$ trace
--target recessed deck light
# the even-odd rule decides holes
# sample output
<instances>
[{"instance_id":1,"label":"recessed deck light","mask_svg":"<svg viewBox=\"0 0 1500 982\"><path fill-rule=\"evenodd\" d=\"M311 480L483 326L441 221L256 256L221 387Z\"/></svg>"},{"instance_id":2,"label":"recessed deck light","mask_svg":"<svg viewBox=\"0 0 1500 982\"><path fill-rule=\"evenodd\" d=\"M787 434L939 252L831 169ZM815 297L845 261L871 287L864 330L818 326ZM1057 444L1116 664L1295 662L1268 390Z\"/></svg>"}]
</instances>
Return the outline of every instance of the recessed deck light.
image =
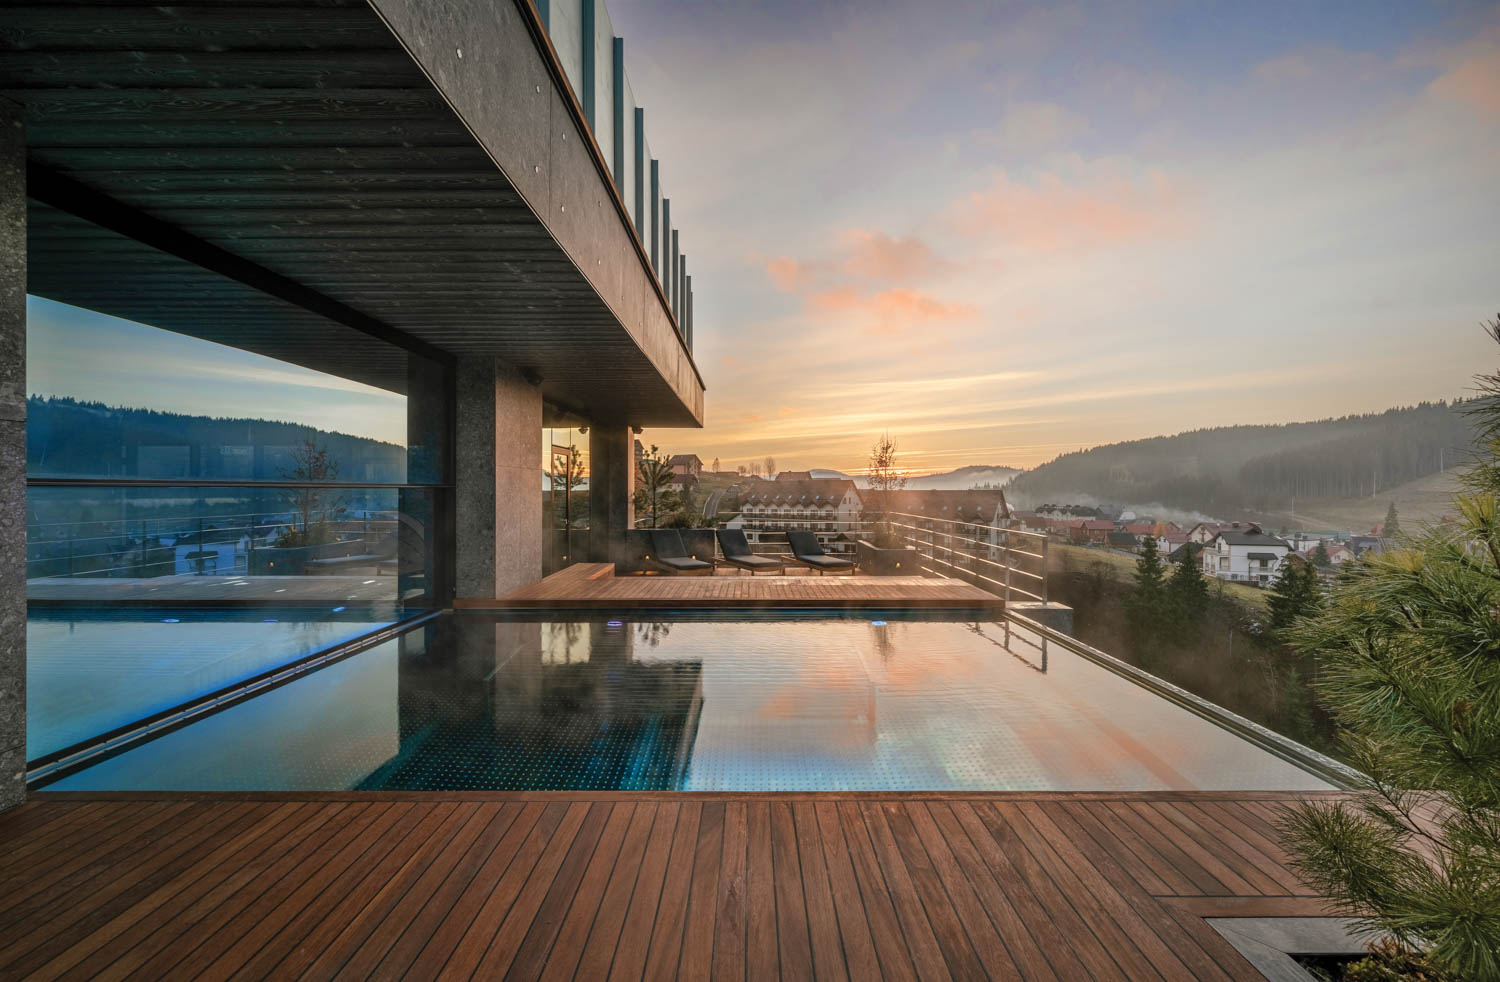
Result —
<instances>
[{"instance_id":1,"label":"recessed deck light","mask_svg":"<svg viewBox=\"0 0 1500 982\"><path fill-rule=\"evenodd\" d=\"M882 627L887 626L887 622L883 620L873 620L870 622L872 626Z\"/></svg>"},{"instance_id":2,"label":"recessed deck light","mask_svg":"<svg viewBox=\"0 0 1500 982\"><path fill-rule=\"evenodd\" d=\"M180 618L164 618L160 620L163 623L180 623Z\"/></svg>"}]
</instances>

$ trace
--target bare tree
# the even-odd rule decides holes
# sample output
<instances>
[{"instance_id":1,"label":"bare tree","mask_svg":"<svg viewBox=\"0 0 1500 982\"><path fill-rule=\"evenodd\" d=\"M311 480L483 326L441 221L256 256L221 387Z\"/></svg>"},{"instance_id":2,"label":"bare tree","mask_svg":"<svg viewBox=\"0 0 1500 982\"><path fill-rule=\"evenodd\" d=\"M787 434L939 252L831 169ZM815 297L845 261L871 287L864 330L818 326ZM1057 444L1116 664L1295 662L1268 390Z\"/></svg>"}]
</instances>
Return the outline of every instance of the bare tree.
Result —
<instances>
[{"instance_id":1,"label":"bare tree","mask_svg":"<svg viewBox=\"0 0 1500 982\"><path fill-rule=\"evenodd\" d=\"M907 477L897 467L898 447L888 432L882 435L871 448L867 476L874 520L876 543L884 547L899 545L889 517L893 509L895 494L905 488Z\"/></svg>"},{"instance_id":2,"label":"bare tree","mask_svg":"<svg viewBox=\"0 0 1500 982\"><path fill-rule=\"evenodd\" d=\"M327 524L343 514L345 497L341 490L302 486L288 489L283 493L295 514L293 534L282 536L283 542L288 545L309 545L332 541L333 535ZM338 463L326 447L309 437L296 444L292 450L292 467L280 469L280 476L290 483L301 485L337 481L339 473Z\"/></svg>"},{"instance_id":3,"label":"bare tree","mask_svg":"<svg viewBox=\"0 0 1500 982\"><path fill-rule=\"evenodd\" d=\"M765 476L769 479L773 478L776 474L776 462L773 456L767 456L764 460L764 464Z\"/></svg>"},{"instance_id":4,"label":"bare tree","mask_svg":"<svg viewBox=\"0 0 1500 982\"><path fill-rule=\"evenodd\" d=\"M712 469L716 474L720 469L720 459L717 457L715 457L712 462Z\"/></svg>"},{"instance_id":5,"label":"bare tree","mask_svg":"<svg viewBox=\"0 0 1500 982\"><path fill-rule=\"evenodd\" d=\"M651 527L657 527L660 510L666 506L673 480L673 474L667 454L659 452L656 445L652 445L641 457L638 463L639 486L636 492L637 509L650 513Z\"/></svg>"},{"instance_id":6,"label":"bare tree","mask_svg":"<svg viewBox=\"0 0 1500 982\"><path fill-rule=\"evenodd\" d=\"M750 469L747 465L742 463L743 464L738 465L737 470L738 475L742 478L749 476Z\"/></svg>"}]
</instances>

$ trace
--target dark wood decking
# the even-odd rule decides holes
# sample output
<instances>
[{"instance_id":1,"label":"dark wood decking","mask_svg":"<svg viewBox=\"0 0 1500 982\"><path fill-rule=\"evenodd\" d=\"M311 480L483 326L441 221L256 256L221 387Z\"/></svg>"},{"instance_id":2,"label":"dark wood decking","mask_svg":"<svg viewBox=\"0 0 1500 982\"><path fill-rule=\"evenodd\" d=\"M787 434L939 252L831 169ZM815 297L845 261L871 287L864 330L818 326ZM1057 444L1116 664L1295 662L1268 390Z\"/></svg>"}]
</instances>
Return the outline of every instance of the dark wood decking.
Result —
<instances>
[{"instance_id":1,"label":"dark wood decking","mask_svg":"<svg viewBox=\"0 0 1500 982\"><path fill-rule=\"evenodd\" d=\"M7 978L232 978L805 979L1261 979L1204 920L1204 916L1317 915L1322 908L1290 871L1271 824L1282 796L1249 793L730 795L614 794L347 794L44 796L0 817L0 976Z\"/></svg>"},{"instance_id":2,"label":"dark wood decking","mask_svg":"<svg viewBox=\"0 0 1500 982\"><path fill-rule=\"evenodd\" d=\"M576 564L499 599L471 598L457 600L455 607L490 609L606 609L636 608L657 609L710 608L873 608L962 609L999 608L1002 604L998 596L956 579L914 576L788 575L751 576L732 569L720 570L715 576L615 576L611 564Z\"/></svg>"}]
</instances>

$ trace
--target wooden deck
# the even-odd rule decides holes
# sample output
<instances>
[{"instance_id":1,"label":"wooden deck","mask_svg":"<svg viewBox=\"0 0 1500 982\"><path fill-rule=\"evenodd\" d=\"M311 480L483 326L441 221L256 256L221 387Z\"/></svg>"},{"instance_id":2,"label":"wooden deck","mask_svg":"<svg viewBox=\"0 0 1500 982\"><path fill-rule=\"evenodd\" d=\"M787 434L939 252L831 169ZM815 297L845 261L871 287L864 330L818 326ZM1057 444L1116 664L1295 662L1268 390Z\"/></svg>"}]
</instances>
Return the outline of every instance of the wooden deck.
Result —
<instances>
[{"instance_id":1,"label":"wooden deck","mask_svg":"<svg viewBox=\"0 0 1500 982\"><path fill-rule=\"evenodd\" d=\"M792 575L752 576L730 569L713 576L661 575L614 576L612 564L576 564L498 599L460 598L454 607L484 609L610 609L633 608L658 609L710 608L862 608L977 609L1002 607L1002 601L995 595L958 580L922 576Z\"/></svg>"},{"instance_id":2,"label":"wooden deck","mask_svg":"<svg viewBox=\"0 0 1500 982\"><path fill-rule=\"evenodd\" d=\"M806 979L1261 979L1203 917L1319 915L1320 905L1290 871L1272 826L1281 796L1247 793L1060 794L797 794L541 793L39 796L0 818L0 977L40 979L159 978Z\"/></svg>"}]
</instances>

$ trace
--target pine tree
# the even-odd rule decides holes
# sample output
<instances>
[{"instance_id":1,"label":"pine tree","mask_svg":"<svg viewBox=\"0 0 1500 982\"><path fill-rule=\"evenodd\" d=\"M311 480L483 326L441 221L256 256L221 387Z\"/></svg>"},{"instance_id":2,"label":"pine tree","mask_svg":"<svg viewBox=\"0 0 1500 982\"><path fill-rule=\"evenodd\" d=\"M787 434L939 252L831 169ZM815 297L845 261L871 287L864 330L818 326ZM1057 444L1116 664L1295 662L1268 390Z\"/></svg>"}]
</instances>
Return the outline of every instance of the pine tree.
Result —
<instances>
[{"instance_id":1,"label":"pine tree","mask_svg":"<svg viewBox=\"0 0 1500 982\"><path fill-rule=\"evenodd\" d=\"M1174 568L1165 588L1179 635L1190 636L1202 622L1208 611L1211 601L1210 587L1195 556L1188 553Z\"/></svg>"},{"instance_id":2,"label":"pine tree","mask_svg":"<svg viewBox=\"0 0 1500 982\"><path fill-rule=\"evenodd\" d=\"M1426 530L1403 540L1399 549L1363 557L1342 578L1325 613L1294 631L1298 643L1320 659L1319 692L1340 724L1348 755L1362 773L1354 800L1306 801L1288 813L1282 828L1300 871L1311 885L1334 900L1339 911L1409 947L1424 949L1429 959L1457 977L1476 982L1500 981L1500 615L1500 377L1499 373L1479 376L1482 399L1471 407L1479 437L1475 466L1465 474L1465 491L1454 499L1459 518L1451 527ZM1500 344L1499 317L1485 329Z\"/></svg>"},{"instance_id":3,"label":"pine tree","mask_svg":"<svg viewBox=\"0 0 1500 982\"><path fill-rule=\"evenodd\" d=\"M1322 597L1319 577L1313 565L1297 556L1288 556L1282 562L1279 574L1272 588L1272 594L1267 603L1271 615L1270 625L1273 632L1282 632L1291 627L1300 618L1314 614L1322 607Z\"/></svg>"},{"instance_id":4,"label":"pine tree","mask_svg":"<svg viewBox=\"0 0 1500 982\"><path fill-rule=\"evenodd\" d=\"M1382 531L1382 535L1387 538L1397 538L1401 532L1396 504L1393 500L1388 507Z\"/></svg>"},{"instance_id":5,"label":"pine tree","mask_svg":"<svg viewBox=\"0 0 1500 982\"><path fill-rule=\"evenodd\" d=\"M1312 561L1315 566L1322 568L1326 568L1332 565L1331 557L1324 543L1320 541L1313 553L1312 557Z\"/></svg>"},{"instance_id":6,"label":"pine tree","mask_svg":"<svg viewBox=\"0 0 1500 982\"><path fill-rule=\"evenodd\" d=\"M1163 565L1154 538L1147 536L1136 564L1134 587L1126 602L1126 613L1137 643L1151 641L1166 622L1167 602Z\"/></svg>"}]
</instances>

